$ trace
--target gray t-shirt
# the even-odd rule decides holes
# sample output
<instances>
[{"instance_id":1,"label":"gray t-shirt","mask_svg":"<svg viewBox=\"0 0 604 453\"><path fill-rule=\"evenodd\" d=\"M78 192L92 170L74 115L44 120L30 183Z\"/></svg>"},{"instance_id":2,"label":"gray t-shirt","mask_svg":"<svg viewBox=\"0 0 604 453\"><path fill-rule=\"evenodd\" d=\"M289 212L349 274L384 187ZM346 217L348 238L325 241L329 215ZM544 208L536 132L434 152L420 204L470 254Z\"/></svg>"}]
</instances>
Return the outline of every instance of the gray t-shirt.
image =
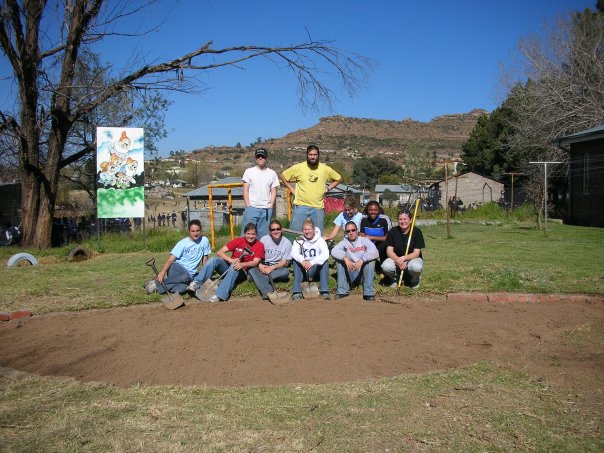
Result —
<instances>
[{"instance_id":1,"label":"gray t-shirt","mask_svg":"<svg viewBox=\"0 0 604 453\"><path fill-rule=\"evenodd\" d=\"M270 235L265 235L260 240L265 248L265 258L263 262L268 265L272 265L277 263L282 260L291 261L291 254L292 244L286 237L282 236L280 242L277 244Z\"/></svg>"}]
</instances>

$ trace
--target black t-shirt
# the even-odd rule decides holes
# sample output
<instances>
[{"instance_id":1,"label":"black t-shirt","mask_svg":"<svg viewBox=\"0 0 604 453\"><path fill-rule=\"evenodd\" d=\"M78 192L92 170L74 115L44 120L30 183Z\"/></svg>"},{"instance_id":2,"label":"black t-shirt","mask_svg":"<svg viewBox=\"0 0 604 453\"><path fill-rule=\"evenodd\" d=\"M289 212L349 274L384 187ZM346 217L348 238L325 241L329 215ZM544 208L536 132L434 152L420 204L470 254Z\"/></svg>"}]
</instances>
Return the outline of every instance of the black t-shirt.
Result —
<instances>
[{"instance_id":1,"label":"black t-shirt","mask_svg":"<svg viewBox=\"0 0 604 453\"><path fill-rule=\"evenodd\" d=\"M405 251L407 246L408 234L403 234L400 227L396 226L389 231L385 242L387 247L392 246L396 255L401 256L405 255ZM425 249L425 244L422 232L419 228L414 228L412 234L408 253L412 253L416 248L421 249ZM420 250L420 258L422 254Z\"/></svg>"},{"instance_id":2,"label":"black t-shirt","mask_svg":"<svg viewBox=\"0 0 604 453\"><path fill-rule=\"evenodd\" d=\"M383 217L379 216L374 220L372 220L367 217L362 218L360 225L360 233L372 236L387 236L389 229L389 223L387 219Z\"/></svg>"}]
</instances>

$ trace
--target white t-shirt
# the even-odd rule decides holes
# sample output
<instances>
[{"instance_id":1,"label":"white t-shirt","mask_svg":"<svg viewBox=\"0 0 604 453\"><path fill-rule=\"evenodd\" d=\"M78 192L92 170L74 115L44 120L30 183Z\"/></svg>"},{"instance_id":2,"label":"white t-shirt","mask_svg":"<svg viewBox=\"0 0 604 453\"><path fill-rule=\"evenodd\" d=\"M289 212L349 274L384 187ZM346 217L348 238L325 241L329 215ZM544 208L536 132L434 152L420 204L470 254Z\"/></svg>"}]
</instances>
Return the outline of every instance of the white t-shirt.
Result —
<instances>
[{"instance_id":1,"label":"white t-shirt","mask_svg":"<svg viewBox=\"0 0 604 453\"><path fill-rule=\"evenodd\" d=\"M242 177L242 181L249 184L249 198L250 206L257 208L271 208L271 189L279 186L280 184L278 177L275 171L269 168L260 169L257 165L256 166L246 169Z\"/></svg>"}]
</instances>

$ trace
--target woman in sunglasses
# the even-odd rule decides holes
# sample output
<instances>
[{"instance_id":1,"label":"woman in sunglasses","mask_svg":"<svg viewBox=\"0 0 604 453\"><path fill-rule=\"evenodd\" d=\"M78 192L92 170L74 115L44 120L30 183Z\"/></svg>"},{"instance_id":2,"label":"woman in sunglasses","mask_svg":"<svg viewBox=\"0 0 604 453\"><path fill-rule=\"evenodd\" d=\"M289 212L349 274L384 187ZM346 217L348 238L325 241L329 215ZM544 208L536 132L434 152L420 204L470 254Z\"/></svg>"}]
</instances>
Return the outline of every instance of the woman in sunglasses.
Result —
<instances>
[{"instance_id":1,"label":"woman in sunglasses","mask_svg":"<svg viewBox=\"0 0 604 453\"><path fill-rule=\"evenodd\" d=\"M287 238L282 235L282 224L277 220L272 220L269 225L269 234L262 237L260 240L264 246L265 252L265 257L258 267L248 269L249 273L260 293L263 300L268 300L268 293L273 291L272 285L270 280L287 282L289 279L289 270L287 266L291 260L292 243Z\"/></svg>"},{"instance_id":2,"label":"woman in sunglasses","mask_svg":"<svg viewBox=\"0 0 604 453\"><path fill-rule=\"evenodd\" d=\"M372 241L364 237L358 236L358 227L354 222L350 221L345 226L345 231L346 237L334 247L331 253L336 261L337 273L337 281L338 285L335 298L340 299L349 295L350 286L357 286L362 283L363 285L363 300L375 301L374 278L374 271L375 261L379 255L378 251Z\"/></svg>"}]
</instances>

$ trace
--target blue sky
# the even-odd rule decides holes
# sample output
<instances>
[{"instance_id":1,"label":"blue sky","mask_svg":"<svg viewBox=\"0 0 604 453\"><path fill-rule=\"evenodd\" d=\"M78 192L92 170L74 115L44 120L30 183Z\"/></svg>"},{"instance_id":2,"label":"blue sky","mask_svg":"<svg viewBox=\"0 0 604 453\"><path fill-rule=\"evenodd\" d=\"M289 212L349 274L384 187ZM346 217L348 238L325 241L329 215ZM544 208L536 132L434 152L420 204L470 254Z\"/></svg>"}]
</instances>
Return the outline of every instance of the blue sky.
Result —
<instances>
[{"instance_id":1,"label":"blue sky","mask_svg":"<svg viewBox=\"0 0 604 453\"><path fill-rule=\"evenodd\" d=\"M159 143L161 155L166 155L171 150L190 150L210 145L248 145L259 137L279 137L297 129L310 127L318 122L320 117L338 114L355 117L395 120L410 118L424 122L443 114L467 112L477 107L491 111L500 103L498 79L501 65L512 61L520 37L543 33L543 24L576 9L595 8L596 0L489 0L375 1L201 0L164 1L136 17L128 19L128 30L134 32L165 21L158 32L146 36L108 41L101 45L102 59L114 61L118 67L135 55L153 63L175 58L213 40L215 48L248 44L269 46L301 43L307 38L307 30L314 40L332 40L334 46L356 52L372 59L375 65L366 82L352 99L336 85L331 85L337 97L332 110L304 111L299 108L294 76L263 60L246 63L242 69L226 68L198 75L206 89L199 95L168 93L173 102L166 116L169 137Z\"/></svg>"}]
</instances>

